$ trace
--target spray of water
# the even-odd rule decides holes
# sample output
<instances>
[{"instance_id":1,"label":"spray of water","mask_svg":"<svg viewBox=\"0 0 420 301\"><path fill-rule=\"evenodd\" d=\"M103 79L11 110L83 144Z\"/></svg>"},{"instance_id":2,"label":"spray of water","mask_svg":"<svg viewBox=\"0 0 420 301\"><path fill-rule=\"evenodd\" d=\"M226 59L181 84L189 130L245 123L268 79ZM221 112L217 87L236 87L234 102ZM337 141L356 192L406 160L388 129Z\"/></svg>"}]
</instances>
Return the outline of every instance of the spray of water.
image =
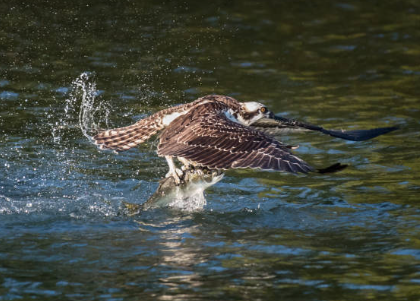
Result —
<instances>
[{"instance_id":1,"label":"spray of water","mask_svg":"<svg viewBox=\"0 0 420 301\"><path fill-rule=\"evenodd\" d=\"M109 127L109 119L110 107L108 103L104 101L98 101L97 97L101 94L96 88L96 84L94 80L94 76L92 74L84 72L72 82L72 88L69 96L66 100L66 104L64 109L67 120L78 114L78 125L85 137L92 141L92 136L101 129L100 125L104 123L106 127ZM81 101L79 105L77 104Z\"/></svg>"},{"instance_id":2,"label":"spray of water","mask_svg":"<svg viewBox=\"0 0 420 301\"><path fill-rule=\"evenodd\" d=\"M69 97L65 100L64 117L61 123L63 127L70 128L72 123L77 126L88 140L92 142L95 134L102 129L101 125L109 128L109 121L110 105L99 97L100 93L96 87L96 83L92 74L88 73L83 73L73 81ZM218 182L224 175L208 176L205 180L203 176L195 175L182 187L178 187L172 182L164 187L160 186L155 194L147 203L146 207L154 208L157 207L170 207L179 209L185 211L191 211L202 210L206 203L204 194L204 190ZM68 156L64 156L63 161L71 165L74 163L68 161ZM63 154L68 151L68 147L65 147ZM151 96L148 95L147 100Z\"/></svg>"}]
</instances>

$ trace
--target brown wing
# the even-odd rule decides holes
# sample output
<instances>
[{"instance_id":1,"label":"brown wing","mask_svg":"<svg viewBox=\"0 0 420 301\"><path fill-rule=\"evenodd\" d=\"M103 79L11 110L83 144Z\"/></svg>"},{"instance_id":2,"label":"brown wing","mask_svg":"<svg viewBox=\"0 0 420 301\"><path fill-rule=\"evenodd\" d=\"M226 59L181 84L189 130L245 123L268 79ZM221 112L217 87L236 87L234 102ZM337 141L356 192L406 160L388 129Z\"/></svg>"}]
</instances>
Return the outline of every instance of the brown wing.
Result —
<instances>
[{"instance_id":1,"label":"brown wing","mask_svg":"<svg viewBox=\"0 0 420 301\"><path fill-rule=\"evenodd\" d=\"M190 103L164 109L129 126L118 128L103 131L94 136L93 138L96 144L102 149L111 149L119 151L127 150L139 144L144 142L164 128L163 120L165 116L169 115L175 112L182 112L189 109L194 103Z\"/></svg>"},{"instance_id":2,"label":"brown wing","mask_svg":"<svg viewBox=\"0 0 420 301\"><path fill-rule=\"evenodd\" d=\"M258 168L268 170L274 170L305 173L315 170L305 162L291 153L286 146L261 132L228 120L224 114L215 112L205 113L194 110L174 120L171 124L162 134L158 148L158 154L162 156L171 156L182 157L201 165L213 169L248 168Z\"/></svg>"},{"instance_id":3,"label":"brown wing","mask_svg":"<svg viewBox=\"0 0 420 301\"><path fill-rule=\"evenodd\" d=\"M96 144L102 149L111 149L119 151L127 150L147 140L156 133L164 127L155 122L153 118L149 117L144 119L143 119L132 125L125 127L106 130L97 134L93 138Z\"/></svg>"}]
</instances>

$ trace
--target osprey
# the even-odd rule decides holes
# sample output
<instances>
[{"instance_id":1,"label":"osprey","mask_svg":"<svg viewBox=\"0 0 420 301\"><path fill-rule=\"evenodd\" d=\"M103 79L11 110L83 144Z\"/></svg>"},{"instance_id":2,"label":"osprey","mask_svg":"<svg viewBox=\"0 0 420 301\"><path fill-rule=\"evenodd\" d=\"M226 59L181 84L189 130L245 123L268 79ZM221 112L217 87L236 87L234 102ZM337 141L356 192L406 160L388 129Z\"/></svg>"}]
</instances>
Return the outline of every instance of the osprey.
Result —
<instances>
[{"instance_id":1,"label":"osprey","mask_svg":"<svg viewBox=\"0 0 420 301\"><path fill-rule=\"evenodd\" d=\"M284 144L264 132L273 128L300 128L319 131L332 136L350 140L366 140L396 129L395 127L372 129L373 130L342 131L327 130L320 127L276 116L263 104L256 102L240 102L230 96L216 95L208 95L189 103L165 109L139 121L132 125L103 131L94 136L95 143L102 149L110 149L118 151L124 151L144 142L154 135L161 131L157 152L159 156L165 157L170 167L166 177L172 176L179 185L183 172L175 166L173 159L177 158L184 166L184 170L191 166L213 170L222 170L244 168L283 171L295 173L305 173L316 171L321 173L339 171L347 166L337 163L327 168L317 170L291 152L292 147Z\"/></svg>"}]
</instances>

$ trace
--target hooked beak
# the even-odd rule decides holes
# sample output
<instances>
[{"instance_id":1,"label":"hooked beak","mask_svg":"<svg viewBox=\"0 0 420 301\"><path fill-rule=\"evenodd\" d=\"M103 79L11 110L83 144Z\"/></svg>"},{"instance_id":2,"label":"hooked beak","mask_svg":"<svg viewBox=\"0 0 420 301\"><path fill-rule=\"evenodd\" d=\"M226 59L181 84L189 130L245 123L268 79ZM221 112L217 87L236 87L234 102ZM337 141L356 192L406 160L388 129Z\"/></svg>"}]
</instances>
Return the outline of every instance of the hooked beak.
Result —
<instances>
[{"instance_id":1,"label":"hooked beak","mask_svg":"<svg viewBox=\"0 0 420 301\"><path fill-rule=\"evenodd\" d=\"M282 129L286 128L290 129L295 128L295 129L299 128L299 124L294 120L275 115L274 113L270 111L265 117L252 124L252 126L256 127L267 128L277 128Z\"/></svg>"}]
</instances>

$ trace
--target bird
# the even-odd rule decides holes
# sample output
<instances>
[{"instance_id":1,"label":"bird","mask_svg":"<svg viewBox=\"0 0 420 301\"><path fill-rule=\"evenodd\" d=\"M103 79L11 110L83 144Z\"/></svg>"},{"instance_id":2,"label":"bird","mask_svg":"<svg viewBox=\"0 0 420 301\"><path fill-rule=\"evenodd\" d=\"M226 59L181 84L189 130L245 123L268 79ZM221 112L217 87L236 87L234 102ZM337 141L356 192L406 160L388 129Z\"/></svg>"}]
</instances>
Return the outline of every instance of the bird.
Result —
<instances>
[{"instance_id":1,"label":"bird","mask_svg":"<svg viewBox=\"0 0 420 301\"><path fill-rule=\"evenodd\" d=\"M293 173L306 173L313 172L326 173L338 171L343 169L348 165L337 163L323 169L317 169L292 153L293 146L286 145L266 132L271 128L298 128L317 131L339 138L358 141L365 140L393 131L397 127L380 128L369 130L343 131L327 130L321 127L277 116L263 104L258 102L241 102L229 96L221 95L209 95L199 98L192 102L172 107L159 111L128 126L101 131L93 137L94 142L101 149L108 149L116 151L124 151L134 147L146 141L156 134L160 133L157 149L158 156L165 157L169 167L166 177L173 177L177 185L182 182L183 171L192 168L204 168L210 170L217 170L242 169L246 168L267 170L282 171ZM183 165L181 169L176 167L175 158Z\"/></svg>"}]
</instances>

